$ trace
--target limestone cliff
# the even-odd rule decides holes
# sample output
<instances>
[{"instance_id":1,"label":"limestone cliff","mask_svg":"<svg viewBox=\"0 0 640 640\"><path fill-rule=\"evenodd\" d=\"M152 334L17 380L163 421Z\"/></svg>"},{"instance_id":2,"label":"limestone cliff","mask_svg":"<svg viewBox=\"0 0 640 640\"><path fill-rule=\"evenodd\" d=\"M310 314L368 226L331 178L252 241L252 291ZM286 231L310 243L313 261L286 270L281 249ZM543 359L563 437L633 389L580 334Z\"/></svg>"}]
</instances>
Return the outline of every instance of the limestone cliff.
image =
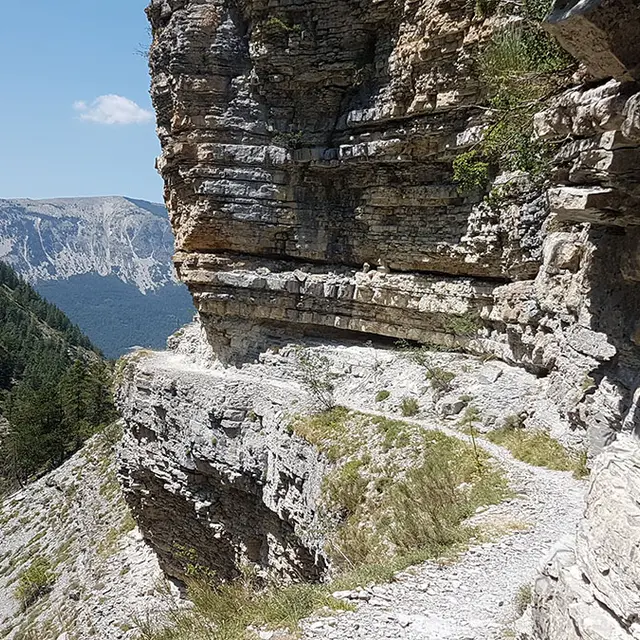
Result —
<instances>
[{"instance_id":1,"label":"limestone cliff","mask_svg":"<svg viewBox=\"0 0 640 640\"><path fill-rule=\"evenodd\" d=\"M278 381L262 375L284 344L311 339L346 343L403 339L495 357L537 379L537 401L511 386L508 392L524 406L527 426L548 429L568 441L586 441L594 457L622 431L636 432L640 424L639 232L640 88L635 81L639 59L626 30L637 18L633 2L556 2L547 26L582 64L574 80L543 104L535 118L535 140L549 143L555 154L543 185L520 174L492 175L493 187L509 184L509 193L496 203L479 189L463 191L454 183L452 161L479 141L486 107L475 64L476 54L499 26L518 17L518 8L499 2L493 15L485 18L466 0L416 2L393 0L314 0L300 4L281 0L152 0L148 12L153 31L150 62L168 210L176 237L178 274L191 290L207 337L207 347L188 341L175 345L178 352L127 364L119 396L128 426L121 467L129 501L169 574L185 576L175 545L190 538L204 562L226 576L236 575L241 559L313 579L325 569L321 537L313 537L323 458L286 434L286 414L303 401L292 370ZM615 638L578 625L558 636L565 621L597 612L616 633L635 633L629 593L634 574L625 565L636 547L618 547L624 535L604 510L602 497L634 463L634 439L628 457L617 444L598 462L587 515L571 568L538 581L531 618L536 640ZM339 360L348 374L364 376L350 360ZM634 493L622 487L616 495L624 505ZM345 404L359 386L344 382ZM627 460L607 475L608 460Z\"/></svg>"},{"instance_id":2,"label":"limestone cliff","mask_svg":"<svg viewBox=\"0 0 640 640\"><path fill-rule=\"evenodd\" d=\"M309 2L304 6L228 0L202 3L153 0L148 10L155 35L151 49L152 88L163 152L159 167L166 184L166 199L176 238L178 272L190 289L218 358L231 363L252 358L268 345L304 335L380 335L491 353L553 379L549 392L575 426L590 427L596 449L627 419L636 382L638 277L632 191L638 111L633 85L614 83L573 89L537 121L541 138L564 142L557 158L556 186L548 190L525 188L498 207L486 206L480 193L462 193L452 181L452 158L475 142L482 117L482 95L473 56L505 14L480 19L467 2Z\"/></svg>"}]
</instances>

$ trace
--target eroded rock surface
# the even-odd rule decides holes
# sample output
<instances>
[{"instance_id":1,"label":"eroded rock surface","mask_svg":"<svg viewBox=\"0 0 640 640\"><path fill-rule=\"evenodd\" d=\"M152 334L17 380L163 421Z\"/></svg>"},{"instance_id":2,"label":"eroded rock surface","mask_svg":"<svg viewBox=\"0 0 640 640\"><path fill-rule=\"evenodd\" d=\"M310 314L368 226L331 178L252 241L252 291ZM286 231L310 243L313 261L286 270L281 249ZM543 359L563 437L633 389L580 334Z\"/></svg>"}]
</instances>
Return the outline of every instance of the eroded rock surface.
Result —
<instances>
[{"instance_id":1,"label":"eroded rock surface","mask_svg":"<svg viewBox=\"0 0 640 640\"><path fill-rule=\"evenodd\" d=\"M508 387L530 425L548 430L571 446L586 440L593 457L615 440L620 431L635 432L639 427L640 309L640 171L640 91L635 81L636 48L628 33L638 19L634 2L557 2L548 25L581 61L588 82L557 95L535 118L536 137L550 143L556 152L548 182L542 187L520 174L492 176L493 199L459 190L453 182L452 160L478 140L482 125L482 91L473 67L474 55L505 14L481 19L470 2L327 1L263 3L259 0L152 0L148 12L154 33L150 54L153 95L163 153L159 163L176 240L178 274L191 290L211 349L178 341L174 352L128 364L119 397L130 427L123 457L123 474L131 503L168 572L180 578L186 569L165 520L177 512L178 537L195 541L196 552L224 575L233 575L242 558L285 574L295 569L311 579L323 572L321 547L312 506L318 495L323 462L309 446L287 437L285 413L305 398L286 356L291 341L412 340L499 358L495 372L485 372L488 414L506 404L500 394L515 365L531 386ZM612 492L621 505L634 493L599 465L575 553L570 544L556 556L537 587L531 619L536 639L580 638L601 640L633 632L629 544L600 497ZM353 404L377 373L377 359L361 374L362 363L337 352L335 360L345 372L342 403ZM440 418L460 412L462 391L456 397L428 398ZM422 399L424 393L408 372L381 358L401 379L404 391ZM252 531L229 515L236 504ZM623 451L613 448L604 455L627 460Z\"/></svg>"},{"instance_id":2,"label":"eroded rock surface","mask_svg":"<svg viewBox=\"0 0 640 640\"><path fill-rule=\"evenodd\" d=\"M119 429L110 426L108 436L96 435L77 453L60 467L27 487L4 497L0 506L0 636L9 639L36 638L40 640L75 639L124 640L138 638L137 623L151 619L176 603L164 578L154 552L144 542L124 500L116 475L115 445ZM43 559L48 562L51 584L23 611L17 591L24 573L35 562Z\"/></svg>"},{"instance_id":3,"label":"eroded rock surface","mask_svg":"<svg viewBox=\"0 0 640 640\"><path fill-rule=\"evenodd\" d=\"M602 639L617 640L629 640L640 637L637 615L640 598L638 590L638 566L634 561L640 542L640 530L638 526L640 452L636 439L625 435L611 445L597 460L587 502L584 518L580 523L576 542L572 539L565 540L553 548L536 583L533 606L533 638L561 640Z\"/></svg>"},{"instance_id":4,"label":"eroded rock surface","mask_svg":"<svg viewBox=\"0 0 640 640\"><path fill-rule=\"evenodd\" d=\"M176 237L178 272L190 289L216 356L225 362L252 361L267 347L310 335L338 338L378 335L489 353L554 380L548 391L574 426L586 427L595 452L629 421L638 364L637 287L637 89L614 81L601 86L571 90L537 118L537 135L560 145L553 184L548 193L517 175L499 176L494 186L504 194L496 207L481 201L481 193L460 193L452 179L452 159L475 142L482 122L482 92L473 65L474 54L503 17L479 18L468 2L308 2L304 6L223 0L205 3L153 0L148 11L155 36L151 49L152 89L163 153L159 168L165 180L168 207Z\"/></svg>"}]
</instances>

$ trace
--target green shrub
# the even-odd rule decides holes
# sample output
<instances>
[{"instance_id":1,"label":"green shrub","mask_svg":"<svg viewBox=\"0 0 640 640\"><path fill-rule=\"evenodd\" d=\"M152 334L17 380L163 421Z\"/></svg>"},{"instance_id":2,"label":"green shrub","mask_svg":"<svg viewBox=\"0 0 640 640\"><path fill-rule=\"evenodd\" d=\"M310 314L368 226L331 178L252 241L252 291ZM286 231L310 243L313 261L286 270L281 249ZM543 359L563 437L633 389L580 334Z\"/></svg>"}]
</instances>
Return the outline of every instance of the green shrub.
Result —
<instances>
[{"instance_id":1,"label":"green shrub","mask_svg":"<svg viewBox=\"0 0 640 640\"><path fill-rule=\"evenodd\" d=\"M528 606L531 604L533 596L533 592L532 588L530 584L525 584L520 587L515 600L516 609L518 617L522 616L525 612Z\"/></svg>"},{"instance_id":2,"label":"green shrub","mask_svg":"<svg viewBox=\"0 0 640 640\"><path fill-rule=\"evenodd\" d=\"M286 23L283 19L276 17L271 17L262 23L262 28L269 31L273 32L294 33L292 32L300 33L302 29L301 25L297 24L290 25Z\"/></svg>"},{"instance_id":3,"label":"green shrub","mask_svg":"<svg viewBox=\"0 0 640 640\"><path fill-rule=\"evenodd\" d=\"M390 392L387 390L381 390L379 391L378 391L375 397L375 401L378 402L382 402L390 397Z\"/></svg>"},{"instance_id":4,"label":"green shrub","mask_svg":"<svg viewBox=\"0 0 640 640\"><path fill-rule=\"evenodd\" d=\"M452 386L451 382L455 379L456 374L443 368L437 367L428 367L424 377L430 382L430 384L433 390L438 393L445 393L451 390Z\"/></svg>"},{"instance_id":5,"label":"green shrub","mask_svg":"<svg viewBox=\"0 0 640 640\"><path fill-rule=\"evenodd\" d=\"M302 384L310 395L315 404L320 408L326 410L331 410L335 404L334 400L335 380L337 377L331 370L332 364L330 359L325 355L309 350L299 348L296 353L296 358L297 372Z\"/></svg>"},{"instance_id":6,"label":"green shrub","mask_svg":"<svg viewBox=\"0 0 640 640\"><path fill-rule=\"evenodd\" d=\"M454 160L454 180L463 192L486 186L490 170L520 170L542 179L548 172L551 147L545 143L532 139L534 114L544 108L545 102L567 84L575 62L540 25L550 7L550 0L524 0L521 21L512 23L495 33L478 57L478 70L492 108L487 127L481 140L471 150L463 152Z\"/></svg>"},{"instance_id":7,"label":"green shrub","mask_svg":"<svg viewBox=\"0 0 640 640\"><path fill-rule=\"evenodd\" d=\"M485 18L490 16L494 14L498 6L499 2L498 0L476 0L475 7L475 15L481 18Z\"/></svg>"},{"instance_id":8,"label":"green shrub","mask_svg":"<svg viewBox=\"0 0 640 640\"><path fill-rule=\"evenodd\" d=\"M449 316L444 323L444 329L457 336L472 336L478 332L482 325L476 314L470 312L457 316Z\"/></svg>"},{"instance_id":9,"label":"green shrub","mask_svg":"<svg viewBox=\"0 0 640 640\"><path fill-rule=\"evenodd\" d=\"M29 567L20 574L18 580L18 584L15 590L14 594L16 598L20 603L23 609L25 609L42 597L51 591L57 577L52 568L50 561L45 556L36 556L32 561Z\"/></svg>"},{"instance_id":10,"label":"green shrub","mask_svg":"<svg viewBox=\"0 0 640 640\"><path fill-rule=\"evenodd\" d=\"M453 178L462 191L466 192L485 188L489 181L489 163L483 160L479 152L471 150L458 155L453 162Z\"/></svg>"},{"instance_id":11,"label":"green shrub","mask_svg":"<svg viewBox=\"0 0 640 640\"><path fill-rule=\"evenodd\" d=\"M401 402L401 409L402 415L406 417L418 415L420 409L418 401L414 398L410 397L404 397Z\"/></svg>"}]
</instances>

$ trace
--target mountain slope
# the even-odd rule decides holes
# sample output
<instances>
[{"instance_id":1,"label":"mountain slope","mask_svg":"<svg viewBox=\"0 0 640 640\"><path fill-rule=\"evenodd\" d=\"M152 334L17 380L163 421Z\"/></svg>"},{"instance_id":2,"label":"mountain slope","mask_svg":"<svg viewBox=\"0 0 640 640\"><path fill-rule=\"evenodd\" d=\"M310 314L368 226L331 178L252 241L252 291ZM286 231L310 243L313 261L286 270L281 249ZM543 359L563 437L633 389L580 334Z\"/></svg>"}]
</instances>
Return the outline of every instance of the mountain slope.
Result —
<instances>
[{"instance_id":1,"label":"mountain slope","mask_svg":"<svg viewBox=\"0 0 640 640\"><path fill-rule=\"evenodd\" d=\"M110 392L110 371L97 349L61 311L43 299L6 264L0 263L0 410L5 426L0 436L0 491L60 464L103 424L115 418Z\"/></svg>"},{"instance_id":2,"label":"mountain slope","mask_svg":"<svg viewBox=\"0 0 640 640\"><path fill-rule=\"evenodd\" d=\"M168 335L191 318L193 311L190 297L184 287L177 283L171 262L173 239L166 212L162 205L120 197L97 197L44 200L0 200L0 259L8 263L43 294L69 315L109 357L117 357L134 345L161 346Z\"/></svg>"}]
</instances>

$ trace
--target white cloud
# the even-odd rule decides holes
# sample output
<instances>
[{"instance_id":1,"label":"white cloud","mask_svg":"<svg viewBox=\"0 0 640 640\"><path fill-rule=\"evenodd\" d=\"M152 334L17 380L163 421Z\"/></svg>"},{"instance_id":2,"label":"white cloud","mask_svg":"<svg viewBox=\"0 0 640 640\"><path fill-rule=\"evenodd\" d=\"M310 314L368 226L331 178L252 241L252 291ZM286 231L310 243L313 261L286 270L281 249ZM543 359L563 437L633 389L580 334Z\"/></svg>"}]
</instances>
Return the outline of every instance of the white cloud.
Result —
<instances>
[{"instance_id":1,"label":"white cloud","mask_svg":"<svg viewBox=\"0 0 640 640\"><path fill-rule=\"evenodd\" d=\"M112 94L100 96L89 104L84 101L76 101L73 105L73 109L79 113L82 120L100 124L111 125L125 125L146 123L152 121L154 117L152 112L144 109L133 101L125 97Z\"/></svg>"}]
</instances>

